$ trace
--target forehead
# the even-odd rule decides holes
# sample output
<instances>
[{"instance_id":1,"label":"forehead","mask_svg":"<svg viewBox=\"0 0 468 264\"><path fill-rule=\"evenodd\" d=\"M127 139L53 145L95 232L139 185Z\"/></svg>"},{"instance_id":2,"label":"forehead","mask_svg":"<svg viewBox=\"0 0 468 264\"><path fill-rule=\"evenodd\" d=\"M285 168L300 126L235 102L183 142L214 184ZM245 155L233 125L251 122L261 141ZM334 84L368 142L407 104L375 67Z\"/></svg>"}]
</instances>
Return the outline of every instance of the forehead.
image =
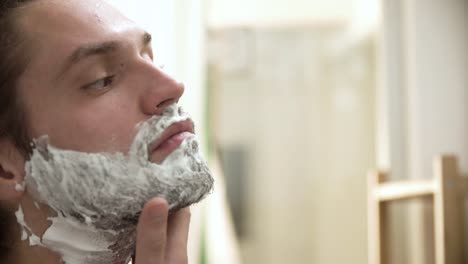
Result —
<instances>
[{"instance_id":1,"label":"forehead","mask_svg":"<svg viewBox=\"0 0 468 264\"><path fill-rule=\"evenodd\" d=\"M133 23L106 2L101 0L38 0L29 5L21 11L17 21L20 28L31 43L35 52L44 52L51 49L55 54L66 51L80 45L80 44L105 40L116 35L120 32L126 31L130 27L134 27Z\"/></svg>"}]
</instances>

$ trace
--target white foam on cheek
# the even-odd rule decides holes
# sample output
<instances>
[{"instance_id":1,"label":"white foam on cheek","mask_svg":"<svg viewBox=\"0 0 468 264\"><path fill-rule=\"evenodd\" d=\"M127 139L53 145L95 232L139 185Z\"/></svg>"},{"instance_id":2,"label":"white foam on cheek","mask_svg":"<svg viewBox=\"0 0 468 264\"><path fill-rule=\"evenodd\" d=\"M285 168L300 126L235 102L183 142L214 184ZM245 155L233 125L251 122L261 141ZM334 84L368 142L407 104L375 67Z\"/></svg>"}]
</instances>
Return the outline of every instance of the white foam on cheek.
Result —
<instances>
[{"instance_id":1,"label":"white foam on cheek","mask_svg":"<svg viewBox=\"0 0 468 264\"><path fill-rule=\"evenodd\" d=\"M52 224L43 236L41 243L34 235L24 221L21 209L17 212L18 223L29 231L30 244L44 246L60 254L66 264L106 264L127 263L135 245L136 222L144 204L150 199L156 196L165 197L171 209L181 208L202 200L212 187L213 180L204 160L200 155L196 138L185 140L179 148L169 155L161 165L150 162L148 158L148 145L156 139L172 124L190 118L174 105L159 117L155 117L140 125L138 133L128 155L103 153L85 153L63 150L49 146L46 137L36 142L37 147L26 167L27 174L25 179L27 190L33 198L46 204L56 212L58 216L50 218Z\"/></svg>"},{"instance_id":2,"label":"white foam on cheek","mask_svg":"<svg viewBox=\"0 0 468 264\"><path fill-rule=\"evenodd\" d=\"M102 233L102 230L98 230L89 225L84 224L70 218L60 216L48 219L52 221L51 227L46 231L42 238L42 245L62 254L63 261L68 264L99 263L110 263L113 258L113 252L108 248L112 245L112 241L107 240ZM70 241L74 241L71 246Z\"/></svg>"}]
</instances>

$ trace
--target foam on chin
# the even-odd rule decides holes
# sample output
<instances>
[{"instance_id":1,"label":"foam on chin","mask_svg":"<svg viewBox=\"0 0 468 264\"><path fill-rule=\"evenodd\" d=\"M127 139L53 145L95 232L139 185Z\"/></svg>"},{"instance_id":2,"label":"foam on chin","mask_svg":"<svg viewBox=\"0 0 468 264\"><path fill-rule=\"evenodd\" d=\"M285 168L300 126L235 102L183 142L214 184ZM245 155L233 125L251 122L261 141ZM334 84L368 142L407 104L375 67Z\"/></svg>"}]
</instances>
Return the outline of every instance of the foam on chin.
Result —
<instances>
[{"instance_id":1,"label":"foam on chin","mask_svg":"<svg viewBox=\"0 0 468 264\"><path fill-rule=\"evenodd\" d=\"M39 244L61 254L64 262L68 264L97 263L101 264L112 263L127 263L134 248L136 227L138 217L145 203L155 196L164 197L168 202L171 211L196 203L205 197L212 189L213 179L205 162L199 153L198 144L195 138L187 139L159 165L149 161L148 146L172 124L189 119L188 115L174 104L160 116L156 116L138 126L139 131L127 156L121 153L85 153L59 149L49 145L46 137L37 140L31 159L26 165L26 188L33 198L46 204L56 212L57 216L48 218L53 223L43 236ZM34 236L21 217L17 211L18 223L23 226L23 238L30 238Z\"/></svg>"}]
</instances>

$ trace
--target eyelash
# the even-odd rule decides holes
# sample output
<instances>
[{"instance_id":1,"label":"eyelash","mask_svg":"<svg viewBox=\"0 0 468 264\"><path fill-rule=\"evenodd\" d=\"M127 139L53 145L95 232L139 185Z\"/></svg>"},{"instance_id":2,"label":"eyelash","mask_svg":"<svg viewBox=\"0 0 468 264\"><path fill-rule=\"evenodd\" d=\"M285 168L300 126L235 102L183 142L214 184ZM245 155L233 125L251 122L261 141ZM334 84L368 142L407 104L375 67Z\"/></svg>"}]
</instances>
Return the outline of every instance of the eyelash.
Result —
<instances>
[{"instance_id":1,"label":"eyelash","mask_svg":"<svg viewBox=\"0 0 468 264\"><path fill-rule=\"evenodd\" d=\"M115 76L116 75L110 75L112 76L107 76L96 81L85 86L84 87L85 90L101 90L113 84Z\"/></svg>"}]
</instances>

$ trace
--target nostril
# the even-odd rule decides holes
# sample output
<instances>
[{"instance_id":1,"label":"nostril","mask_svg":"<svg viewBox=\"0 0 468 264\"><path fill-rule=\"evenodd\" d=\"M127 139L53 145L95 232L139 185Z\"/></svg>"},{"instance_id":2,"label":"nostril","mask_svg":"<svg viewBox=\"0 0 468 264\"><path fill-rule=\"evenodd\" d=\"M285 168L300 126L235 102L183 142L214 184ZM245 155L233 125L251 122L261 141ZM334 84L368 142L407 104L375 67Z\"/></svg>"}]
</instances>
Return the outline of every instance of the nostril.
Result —
<instances>
[{"instance_id":1,"label":"nostril","mask_svg":"<svg viewBox=\"0 0 468 264\"><path fill-rule=\"evenodd\" d=\"M156 106L157 109L163 108L167 106L168 106L174 102L175 102L175 100L171 98L172 99L169 99L165 100Z\"/></svg>"}]
</instances>

